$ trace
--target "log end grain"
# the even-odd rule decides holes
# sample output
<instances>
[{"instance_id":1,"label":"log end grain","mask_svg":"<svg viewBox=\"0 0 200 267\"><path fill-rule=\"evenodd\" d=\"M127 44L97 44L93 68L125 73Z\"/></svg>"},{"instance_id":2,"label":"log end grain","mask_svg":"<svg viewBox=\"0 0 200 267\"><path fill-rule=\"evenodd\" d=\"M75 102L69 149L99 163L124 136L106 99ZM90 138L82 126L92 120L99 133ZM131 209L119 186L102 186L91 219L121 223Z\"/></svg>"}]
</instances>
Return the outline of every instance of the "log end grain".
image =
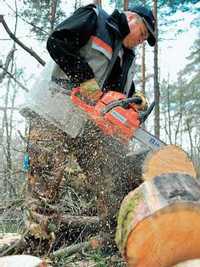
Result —
<instances>
[{"instance_id":1,"label":"log end grain","mask_svg":"<svg viewBox=\"0 0 200 267\"><path fill-rule=\"evenodd\" d=\"M189 158L186 152L181 149L180 147L173 145L168 145L163 147L156 151L150 152L146 158L144 163L143 166L143 180L149 180L156 176L163 174L172 173L183 173L196 177L196 173L195 168L192 162Z\"/></svg>"}]
</instances>

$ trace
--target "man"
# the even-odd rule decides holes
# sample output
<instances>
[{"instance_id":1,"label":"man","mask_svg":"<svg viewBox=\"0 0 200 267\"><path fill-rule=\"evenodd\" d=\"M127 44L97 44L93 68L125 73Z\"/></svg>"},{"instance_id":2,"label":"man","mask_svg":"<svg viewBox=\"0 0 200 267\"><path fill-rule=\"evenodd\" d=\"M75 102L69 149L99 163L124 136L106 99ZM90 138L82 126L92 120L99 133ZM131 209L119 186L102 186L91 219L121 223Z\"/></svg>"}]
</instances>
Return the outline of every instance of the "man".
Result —
<instances>
[{"instance_id":1,"label":"man","mask_svg":"<svg viewBox=\"0 0 200 267\"><path fill-rule=\"evenodd\" d=\"M150 46L154 46L156 40L154 32L155 24L155 20L151 11L145 7L139 6L133 8L126 12L120 13L117 9L109 16L103 9L92 4L80 8L70 17L57 26L53 33L50 36L47 43L47 48L51 56L65 73L74 86L80 86L82 94L93 100L98 100L103 91L112 90L122 92L129 97L135 93L135 89L133 81L134 69L134 53L133 48L147 40ZM145 97L141 95L143 101L139 109L144 109L147 105L147 101Z\"/></svg>"},{"instance_id":2,"label":"man","mask_svg":"<svg viewBox=\"0 0 200 267\"><path fill-rule=\"evenodd\" d=\"M30 162L28 177L28 188L30 199L35 199L39 207L40 200L45 199L46 203L60 203L66 189L63 185L65 181L76 191L83 194L95 208L89 208L88 214L95 215L95 209L104 218L115 216L119 203L127 192L124 188L127 182L127 168L122 168L127 148L108 138L101 133L92 128L89 121L84 122L85 118L80 118L82 114L75 112L68 93L74 86L80 86L82 95L87 99L95 101L107 90L121 91L129 97L135 93L133 80L135 55L132 48L146 40L152 47L155 43L154 28L154 18L151 11L143 7L136 7L124 13L115 10L111 16L95 5L89 5L79 9L70 17L61 23L50 36L47 43L47 48L51 56L57 64L47 64L28 95L26 103L23 110L25 115L32 111L28 151ZM48 220L45 219L45 223L40 223L43 227L38 227L38 218L28 217L30 232L37 236L48 238L51 234L48 229ZM71 173L71 166L73 162L78 163L87 177ZM109 213L104 203L112 203L112 212ZM140 108L145 109L147 101L143 95L143 102ZM29 210L35 209L34 203L28 205Z\"/></svg>"}]
</instances>

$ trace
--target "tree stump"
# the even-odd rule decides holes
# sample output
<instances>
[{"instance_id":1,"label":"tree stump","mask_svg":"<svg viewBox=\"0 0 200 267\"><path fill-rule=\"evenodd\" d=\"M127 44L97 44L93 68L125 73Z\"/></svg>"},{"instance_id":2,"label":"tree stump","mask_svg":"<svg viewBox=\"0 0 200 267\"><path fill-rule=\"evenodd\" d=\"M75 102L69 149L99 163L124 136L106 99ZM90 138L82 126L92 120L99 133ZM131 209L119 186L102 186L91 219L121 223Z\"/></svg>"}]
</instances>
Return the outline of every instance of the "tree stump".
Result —
<instances>
[{"instance_id":1,"label":"tree stump","mask_svg":"<svg viewBox=\"0 0 200 267\"><path fill-rule=\"evenodd\" d=\"M128 194L122 203L119 214L118 221L118 225L116 235L116 242L129 267L168 267L183 261L200 257L200 185L197 179L189 175L180 173L170 173L154 177L153 179L146 181L136 189Z\"/></svg>"}]
</instances>

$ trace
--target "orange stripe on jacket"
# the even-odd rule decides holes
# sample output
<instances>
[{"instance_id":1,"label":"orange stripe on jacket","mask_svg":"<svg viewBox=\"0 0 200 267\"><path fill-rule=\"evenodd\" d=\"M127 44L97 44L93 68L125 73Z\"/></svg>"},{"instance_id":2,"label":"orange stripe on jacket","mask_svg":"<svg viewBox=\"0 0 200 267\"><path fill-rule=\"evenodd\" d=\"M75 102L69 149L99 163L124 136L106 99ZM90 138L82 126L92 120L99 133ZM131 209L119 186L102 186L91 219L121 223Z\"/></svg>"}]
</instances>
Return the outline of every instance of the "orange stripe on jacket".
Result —
<instances>
[{"instance_id":1,"label":"orange stripe on jacket","mask_svg":"<svg viewBox=\"0 0 200 267\"><path fill-rule=\"evenodd\" d=\"M99 46L106 50L107 52L112 53L113 51L112 47L111 47L99 38L95 36L92 36L91 38L94 43Z\"/></svg>"}]
</instances>

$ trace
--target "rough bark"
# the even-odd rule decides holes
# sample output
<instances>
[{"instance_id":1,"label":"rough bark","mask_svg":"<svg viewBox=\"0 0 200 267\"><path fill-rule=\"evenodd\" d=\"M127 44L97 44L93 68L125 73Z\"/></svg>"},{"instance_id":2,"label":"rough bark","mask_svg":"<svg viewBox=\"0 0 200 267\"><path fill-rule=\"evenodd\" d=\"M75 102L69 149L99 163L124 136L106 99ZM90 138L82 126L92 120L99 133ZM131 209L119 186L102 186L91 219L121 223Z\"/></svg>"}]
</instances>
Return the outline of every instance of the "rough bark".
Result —
<instances>
[{"instance_id":1,"label":"rough bark","mask_svg":"<svg viewBox=\"0 0 200 267\"><path fill-rule=\"evenodd\" d=\"M157 41L154 47L154 96L156 104L155 106L154 125L154 132L155 134L159 139L160 135L160 91L159 87L158 68L158 41ZM158 40L158 32L157 13L157 0L154 0L153 3L153 8L155 20L155 32L157 40Z\"/></svg>"}]
</instances>

